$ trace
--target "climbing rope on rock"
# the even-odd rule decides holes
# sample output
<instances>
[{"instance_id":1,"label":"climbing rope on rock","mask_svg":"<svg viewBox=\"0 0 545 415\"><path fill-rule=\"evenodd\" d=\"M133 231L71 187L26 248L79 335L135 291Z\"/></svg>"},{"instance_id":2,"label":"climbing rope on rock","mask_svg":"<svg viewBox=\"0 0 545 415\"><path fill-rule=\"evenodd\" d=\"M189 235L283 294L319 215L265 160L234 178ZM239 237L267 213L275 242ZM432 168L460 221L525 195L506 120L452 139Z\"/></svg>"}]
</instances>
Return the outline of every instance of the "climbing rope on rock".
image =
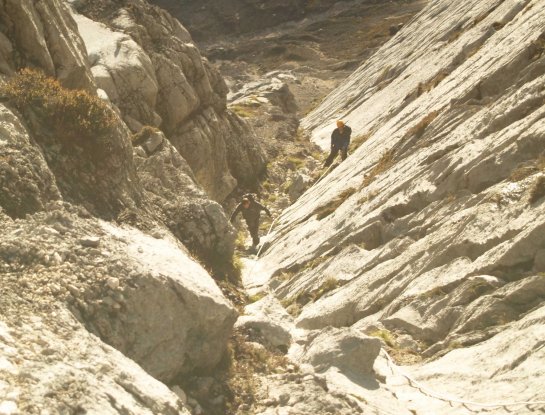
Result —
<instances>
[{"instance_id":1,"label":"climbing rope on rock","mask_svg":"<svg viewBox=\"0 0 545 415\"><path fill-rule=\"evenodd\" d=\"M451 398L443 394L436 392L432 389L422 384L406 373L397 366L389 354L383 349L384 354L392 367L393 367L392 372L396 372L408 380L410 385L415 387L426 395L436 399L451 403L451 404L456 403L466 406L474 406L482 408L490 408L507 407L523 405L536 405L545 406L545 401L535 400L537 401L519 401L507 402L487 403L475 402L457 398Z\"/></svg>"}]
</instances>

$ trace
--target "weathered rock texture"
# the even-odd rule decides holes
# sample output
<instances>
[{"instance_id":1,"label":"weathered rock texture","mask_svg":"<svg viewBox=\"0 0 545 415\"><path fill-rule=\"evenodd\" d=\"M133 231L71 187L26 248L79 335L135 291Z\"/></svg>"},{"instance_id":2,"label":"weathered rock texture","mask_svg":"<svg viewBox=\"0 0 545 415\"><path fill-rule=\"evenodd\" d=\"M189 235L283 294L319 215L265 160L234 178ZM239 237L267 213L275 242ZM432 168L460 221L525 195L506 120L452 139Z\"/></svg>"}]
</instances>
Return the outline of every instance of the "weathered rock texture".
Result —
<instances>
[{"instance_id":1,"label":"weathered rock texture","mask_svg":"<svg viewBox=\"0 0 545 415\"><path fill-rule=\"evenodd\" d=\"M94 88L94 81L89 70L86 51L76 25L69 13L64 1L60 0L52 0L45 2L36 2L29 0L9 0L2 3L0 7L0 21L2 28L0 38L0 68L3 75L10 75L20 68L28 66L41 68L45 73L62 81L67 87L76 88Z\"/></svg>"},{"instance_id":2,"label":"weathered rock texture","mask_svg":"<svg viewBox=\"0 0 545 415\"><path fill-rule=\"evenodd\" d=\"M350 157L284 212L260 267L283 283L275 292L288 303L298 303L302 310L295 323L301 328L352 327L367 331L370 326L381 323L395 336L411 336L419 345L421 357L434 360L407 370L433 389L469 400L491 403L538 399L541 387L537 384L545 358L539 334L543 326L544 219L545 79L545 3L538 1L477 0L461 3L432 1L421 14L387 43L301 123L325 149L336 119L345 119L357 136L368 138ZM429 413L427 405L433 405L432 413L469 414L469 409L429 398L407 385L413 393L396 395L406 407L418 413ZM536 406L516 406L517 413L530 413ZM395 383L380 386L395 391ZM496 407L497 414L512 408Z\"/></svg>"},{"instance_id":3,"label":"weathered rock texture","mask_svg":"<svg viewBox=\"0 0 545 415\"><path fill-rule=\"evenodd\" d=\"M2 296L0 307L2 318L9 336L0 338L8 344L2 350L1 358L10 364L0 366L0 370L13 375L0 387L14 393L0 397L15 402L22 413L40 413L36 408L52 409L72 406L107 413L117 413L127 400L131 413L155 413L167 410L171 413L183 413L181 404L163 385L148 376L126 357L138 362L146 372L165 382L196 369L204 371L215 366L221 358L237 314L210 277L173 238L155 239L133 228L120 228L111 224L81 217L84 211L62 202L54 202L47 205L47 210L17 221L2 216L3 239L0 245ZM75 381L69 389L64 386L72 377ZM103 344L101 340L114 347L124 355ZM15 347L11 338L22 339ZM32 378L23 376L31 370ZM77 319L70 316L70 310Z\"/></svg>"},{"instance_id":4,"label":"weathered rock texture","mask_svg":"<svg viewBox=\"0 0 545 415\"><path fill-rule=\"evenodd\" d=\"M187 31L166 12L143 1L114 3L108 0L99 3L88 1L73 2L76 12L75 17L89 54L91 69L98 85L121 111L124 119L133 131L137 132L145 125L160 127L170 141L188 162L198 182L214 200L223 201L237 186L254 187L264 168L264 156L252 132L245 122L226 109L226 99L227 87L219 74L200 54Z\"/></svg>"}]
</instances>

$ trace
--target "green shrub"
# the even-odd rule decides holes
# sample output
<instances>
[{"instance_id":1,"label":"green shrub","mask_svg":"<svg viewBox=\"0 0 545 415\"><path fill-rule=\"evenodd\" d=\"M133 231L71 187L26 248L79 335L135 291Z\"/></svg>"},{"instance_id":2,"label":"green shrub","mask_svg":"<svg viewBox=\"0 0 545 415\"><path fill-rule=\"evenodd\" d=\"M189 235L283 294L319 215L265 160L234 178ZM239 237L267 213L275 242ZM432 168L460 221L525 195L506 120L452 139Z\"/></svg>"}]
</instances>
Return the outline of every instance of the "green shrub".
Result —
<instances>
[{"instance_id":1,"label":"green shrub","mask_svg":"<svg viewBox=\"0 0 545 415\"><path fill-rule=\"evenodd\" d=\"M397 344L394 337L391 332L385 329L381 329L370 333L369 336L374 337L382 339L386 344L387 345L392 348L396 348Z\"/></svg>"},{"instance_id":2,"label":"green shrub","mask_svg":"<svg viewBox=\"0 0 545 415\"><path fill-rule=\"evenodd\" d=\"M55 132L59 138L69 139L89 139L103 135L109 131L115 123L116 117L113 111L99 98L83 90L72 90L62 87L58 81L47 76L42 72L27 68L22 70L1 87L0 93L16 108L25 115L32 111Z\"/></svg>"}]
</instances>

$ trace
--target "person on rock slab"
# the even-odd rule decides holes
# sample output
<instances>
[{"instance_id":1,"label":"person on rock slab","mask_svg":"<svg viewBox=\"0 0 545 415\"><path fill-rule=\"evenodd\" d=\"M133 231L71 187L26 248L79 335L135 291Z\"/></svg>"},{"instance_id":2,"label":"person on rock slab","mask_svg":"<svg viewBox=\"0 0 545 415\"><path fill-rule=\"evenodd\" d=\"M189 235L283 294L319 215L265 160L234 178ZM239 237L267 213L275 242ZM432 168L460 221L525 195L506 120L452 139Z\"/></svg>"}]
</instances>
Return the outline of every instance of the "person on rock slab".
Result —
<instances>
[{"instance_id":1,"label":"person on rock slab","mask_svg":"<svg viewBox=\"0 0 545 415\"><path fill-rule=\"evenodd\" d=\"M343 161L347 158L348 152L348 147L350 143L350 137L352 131L350 127L346 125L343 121L340 120L336 122L337 128L332 132L331 139L331 148L330 153L324 163L324 167L329 167L337 156L340 150L341 154L341 157Z\"/></svg>"},{"instance_id":2,"label":"person on rock slab","mask_svg":"<svg viewBox=\"0 0 545 415\"><path fill-rule=\"evenodd\" d=\"M270 218L271 216L269 209L257 202L251 194L243 195L242 201L237 206L233 212L230 219L231 223L233 223L238 213L242 213L243 218L246 222L248 229L252 238L253 244L252 248L255 249L260 242L259 233L259 226L260 212L265 211Z\"/></svg>"}]
</instances>

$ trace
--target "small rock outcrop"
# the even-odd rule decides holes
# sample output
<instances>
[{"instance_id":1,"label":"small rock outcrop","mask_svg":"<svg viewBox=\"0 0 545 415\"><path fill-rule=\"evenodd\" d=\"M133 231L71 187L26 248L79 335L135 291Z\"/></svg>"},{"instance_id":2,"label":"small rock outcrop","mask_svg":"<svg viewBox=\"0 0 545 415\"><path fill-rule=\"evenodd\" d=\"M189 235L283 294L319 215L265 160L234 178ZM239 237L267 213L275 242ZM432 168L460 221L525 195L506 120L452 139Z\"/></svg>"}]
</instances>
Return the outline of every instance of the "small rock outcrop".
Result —
<instances>
[{"instance_id":1,"label":"small rock outcrop","mask_svg":"<svg viewBox=\"0 0 545 415\"><path fill-rule=\"evenodd\" d=\"M309 336L309 344L300 359L302 361L310 364L320 371L326 370L333 365L345 371L363 374L368 374L372 373L375 360L379 353L381 346L379 339L364 335L355 330L347 330L330 328Z\"/></svg>"}]
</instances>

